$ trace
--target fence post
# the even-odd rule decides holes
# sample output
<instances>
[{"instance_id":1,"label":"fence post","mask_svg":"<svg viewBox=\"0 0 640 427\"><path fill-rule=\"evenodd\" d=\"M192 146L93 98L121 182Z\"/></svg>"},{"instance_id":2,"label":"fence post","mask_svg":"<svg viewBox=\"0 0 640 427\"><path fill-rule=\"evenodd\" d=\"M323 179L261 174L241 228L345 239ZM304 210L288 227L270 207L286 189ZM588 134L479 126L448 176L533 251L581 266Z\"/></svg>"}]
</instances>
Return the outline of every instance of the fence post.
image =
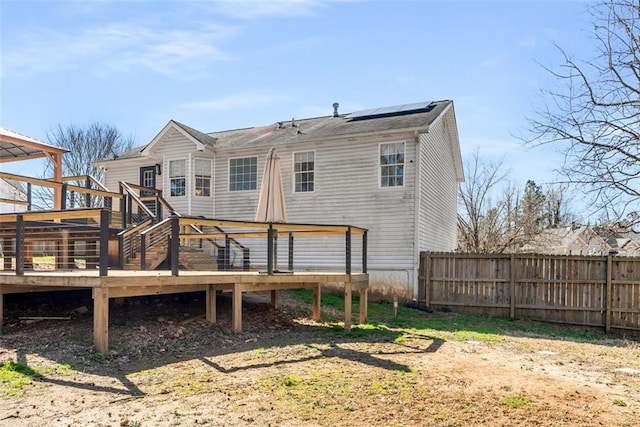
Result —
<instances>
[{"instance_id":1,"label":"fence post","mask_svg":"<svg viewBox=\"0 0 640 427\"><path fill-rule=\"evenodd\" d=\"M515 263L515 254L511 252L510 259L510 319L515 319L516 299L516 286Z\"/></svg>"},{"instance_id":2,"label":"fence post","mask_svg":"<svg viewBox=\"0 0 640 427\"><path fill-rule=\"evenodd\" d=\"M611 319L612 315L611 311L612 307L612 299L613 295L612 288L612 255L608 253L607 257L606 270L606 278L605 301L605 333L610 335L611 331Z\"/></svg>"},{"instance_id":3,"label":"fence post","mask_svg":"<svg viewBox=\"0 0 640 427\"><path fill-rule=\"evenodd\" d=\"M431 252L427 252L425 261L424 276L425 292L425 296L424 300L425 306L429 307L430 305L431 281L430 282L431 277L431 273L432 267L431 263L432 261Z\"/></svg>"}]
</instances>

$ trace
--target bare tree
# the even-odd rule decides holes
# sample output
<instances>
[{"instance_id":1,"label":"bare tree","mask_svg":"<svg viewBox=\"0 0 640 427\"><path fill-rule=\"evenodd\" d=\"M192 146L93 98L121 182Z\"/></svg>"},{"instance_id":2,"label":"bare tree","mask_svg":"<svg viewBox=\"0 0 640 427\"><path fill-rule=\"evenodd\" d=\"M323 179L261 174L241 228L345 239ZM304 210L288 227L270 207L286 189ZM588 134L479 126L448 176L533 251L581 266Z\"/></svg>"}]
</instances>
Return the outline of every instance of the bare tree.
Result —
<instances>
[{"instance_id":1,"label":"bare tree","mask_svg":"<svg viewBox=\"0 0 640 427\"><path fill-rule=\"evenodd\" d=\"M459 188L458 239L458 250L462 252L483 253L501 253L509 251L515 252L534 240L545 228L562 226L574 216L568 213L561 187L549 187L547 191L530 179L521 192L512 184L504 184L509 182L508 173L502 170L502 162L494 163L482 161L476 151L465 164L466 180Z\"/></svg>"},{"instance_id":2,"label":"bare tree","mask_svg":"<svg viewBox=\"0 0 640 427\"><path fill-rule=\"evenodd\" d=\"M101 182L103 178L103 171L92 164L96 161L107 158L133 148L134 141L132 137L126 137L114 126L98 122L94 122L85 127L77 126L73 124L66 126L59 125L48 132L47 136L49 143L68 150L63 156L63 172L65 176L80 176L89 175ZM41 208L50 208L52 200L51 190L40 187L34 191L34 204ZM52 165L48 163L43 172L43 177L50 177L52 173ZM83 182L75 182L76 185L83 185Z\"/></svg>"},{"instance_id":3,"label":"bare tree","mask_svg":"<svg viewBox=\"0 0 640 427\"><path fill-rule=\"evenodd\" d=\"M637 0L612 0L601 2L592 8L595 51L593 58L585 60L575 59L559 47L564 60L559 69L549 70L558 80L560 88L544 91L545 107L537 112L529 121L533 136L527 140L531 144L554 144L561 147L565 155L565 163L562 168L569 184L576 184L592 196L594 209L607 209L607 216L627 217L637 220L640 206L640 4Z\"/></svg>"},{"instance_id":4,"label":"bare tree","mask_svg":"<svg viewBox=\"0 0 640 427\"><path fill-rule=\"evenodd\" d=\"M507 173L502 170L502 162L492 163L482 161L476 151L465 166L467 176L465 182L460 186L459 197L458 230L458 250L463 252L486 253L502 253L513 244L513 237L519 233L519 225L517 219L517 212L520 202L512 186L507 186L500 192L500 187L507 178ZM500 194L496 203L491 200L496 194Z\"/></svg>"}]
</instances>

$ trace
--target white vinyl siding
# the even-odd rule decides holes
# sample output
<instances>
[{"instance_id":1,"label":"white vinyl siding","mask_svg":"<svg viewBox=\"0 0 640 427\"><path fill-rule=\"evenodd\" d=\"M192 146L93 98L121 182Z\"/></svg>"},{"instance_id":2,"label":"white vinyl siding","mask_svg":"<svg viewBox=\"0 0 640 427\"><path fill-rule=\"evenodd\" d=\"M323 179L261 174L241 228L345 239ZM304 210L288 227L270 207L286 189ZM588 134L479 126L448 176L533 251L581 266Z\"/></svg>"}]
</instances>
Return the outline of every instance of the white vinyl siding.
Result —
<instances>
[{"instance_id":1,"label":"white vinyl siding","mask_svg":"<svg viewBox=\"0 0 640 427\"><path fill-rule=\"evenodd\" d=\"M457 182L454 165L454 160L447 128L444 119L435 121L430 127L428 134L420 134L420 162L421 166L420 181L419 232L419 251L451 251L457 248L457 222L451 219L457 217ZM452 114L450 110L447 114Z\"/></svg>"},{"instance_id":2,"label":"white vinyl siding","mask_svg":"<svg viewBox=\"0 0 640 427\"><path fill-rule=\"evenodd\" d=\"M373 279L377 271L389 270L400 279L383 283L379 280L377 291L394 292L393 286L412 286L415 212L414 182L415 170L413 164L405 164L403 187L395 187L394 191L379 186L379 144L385 142L404 142L396 137L390 141L374 137L347 142L343 140L328 142L304 142L277 147L280 158L292 158L292 152L315 151L314 170L322 172L322 188L329 190L306 193L287 192L285 197L289 222L355 225L369 229L368 242L368 266ZM229 158L237 158L258 154L258 176L262 177L268 146L253 146L226 152L218 151L215 161L215 211L217 217L252 221L255 217L259 193L255 192L227 192L228 179L226 175ZM318 238L296 238L294 242L294 265L296 269L313 266L343 270L345 266L345 236ZM261 239L245 239L241 242L250 247L252 265L265 264L266 243ZM284 188L293 188L293 162L280 162ZM361 267L361 238L354 236L352 244L353 250L352 269L357 272ZM280 238L278 242L279 268L287 268L287 238ZM415 140L405 139L405 159L415 159ZM319 184L316 177L316 190Z\"/></svg>"}]
</instances>

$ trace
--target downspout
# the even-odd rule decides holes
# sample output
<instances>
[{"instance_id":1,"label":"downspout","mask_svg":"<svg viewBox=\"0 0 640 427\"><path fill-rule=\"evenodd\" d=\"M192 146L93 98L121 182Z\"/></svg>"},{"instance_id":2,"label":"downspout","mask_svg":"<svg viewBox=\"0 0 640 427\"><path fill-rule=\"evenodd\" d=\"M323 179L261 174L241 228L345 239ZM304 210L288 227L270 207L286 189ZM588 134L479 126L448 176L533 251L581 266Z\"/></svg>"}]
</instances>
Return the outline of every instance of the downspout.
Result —
<instances>
[{"instance_id":1,"label":"downspout","mask_svg":"<svg viewBox=\"0 0 640 427\"><path fill-rule=\"evenodd\" d=\"M192 215L192 177L193 179L192 172L192 154L190 151L188 154L186 172L185 183L186 187L185 190L187 195L187 199L188 205L187 207L188 215Z\"/></svg>"},{"instance_id":2,"label":"downspout","mask_svg":"<svg viewBox=\"0 0 640 427\"><path fill-rule=\"evenodd\" d=\"M216 166L217 156L215 152L213 153L212 166L212 175L211 184L212 206L212 218L216 218L216 201L217 197L216 190Z\"/></svg>"},{"instance_id":3,"label":"downspout","mask_svg":"<svg viewBox=\"0 0 640 427\"><path fill-rule=\"evenodd\" d=\"M418 276L419 272L420 252L420 224L421 202L421 190L422 186L420 169L421 169L422 158L421 157L420 132L415 131L414 136L416 145L415 146L415 160L414 164L415 172L415 182L414 189L415 193L414 202L414 242L413 277L413 299L417 300L419 293L419 280ZM423 133L428 133L428 127Z\"/></svg>"}]
</instances>

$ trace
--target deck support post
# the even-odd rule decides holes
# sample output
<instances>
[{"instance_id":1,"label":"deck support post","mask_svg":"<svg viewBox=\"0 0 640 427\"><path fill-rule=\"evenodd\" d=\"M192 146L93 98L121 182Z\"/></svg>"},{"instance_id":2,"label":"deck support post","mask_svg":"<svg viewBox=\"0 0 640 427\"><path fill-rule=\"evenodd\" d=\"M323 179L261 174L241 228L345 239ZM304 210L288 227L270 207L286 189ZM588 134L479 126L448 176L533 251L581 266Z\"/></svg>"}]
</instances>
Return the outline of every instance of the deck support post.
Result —
<instances>
[{"instance_id":1,"label":"deck support post","mask_svg":"<svg viewBox=\"0 0 640 427\"><path fill-rule=\"evenodd\" d=\"M359 324L363 324L367 323L368 311L367 304L368 306L368 287L362 287L359 291Z\"/></svg>"},{"instance_id":2,"label":"deck support post","mask_svg":"<svg viewBox=\"0 0 640 427\"><path fill-rule=\"evenodd\" d=\"M345 282L344 299L344 315L345 313L344 328L348 333L351 329L352 305L352 284L350 280Z\"/></svg>"},{"instance_id":3,"label":"deck support post","mask_svg":"<svg viewBox=\"0 0 640 427\"><path fill-rule=\"evenodd\" d=\"M274 308L278 308L279 304L279 295L277 290L271 290L271 307Z\"/></svg>"},{"instance_id":4,"label":"deck support post","mask_svg":"<svg viewBox=\"0 0 640 427\"><path fill-rule=\"evenodd\" d=\"M234 283L233 287L232 296L232 320L233 330L236 334L242 332L242 289L240 283Z\"/></svg>"},{"instance_id":5,"label":"deck support post","mask_svg":"<svg viewBox=\"0 0 640 427\"><path fill-rule=\"evenodd\" d=\"M94 308L94 343L95 351L101 353L108 353L108 332L109 310L109 298L108 289L99 287L97 288L93 288L92 292Z\"/></svg>"},{"instance_id":6,"label":"deck support post","mask_svg":"<svg viewBox=\"0 0 640 427\"><path fill-rule=\"evenodd\" d=\"M217 316L216 312L217 308L216 303L216 291L215 286L210 284L206 289L206 320L211 324L216 323L216 316Z\"/></svg>"},{"instance_id":7,"label":"deck support post","mask_svg":"<svg viewBox=\"0 0 640 427\"><path fill-rule=\"evenodd\" d=\"M318 283L314 286L313 291L312 317L314 321L320 321L321 315L321 285L322 284Z\"/></svg>"},{"instance_id":8,"label":"deck support post","mask_svg":"<svg viewBox=\"0 0 640 427\"><path fill-rule=\"evenodd\" d=\"M0 284L0 335L2 334L3 320L3 306L4 308L3 301L3 297L4 293L3 286L4 285Z\"/></svg>"}]
</instances>

